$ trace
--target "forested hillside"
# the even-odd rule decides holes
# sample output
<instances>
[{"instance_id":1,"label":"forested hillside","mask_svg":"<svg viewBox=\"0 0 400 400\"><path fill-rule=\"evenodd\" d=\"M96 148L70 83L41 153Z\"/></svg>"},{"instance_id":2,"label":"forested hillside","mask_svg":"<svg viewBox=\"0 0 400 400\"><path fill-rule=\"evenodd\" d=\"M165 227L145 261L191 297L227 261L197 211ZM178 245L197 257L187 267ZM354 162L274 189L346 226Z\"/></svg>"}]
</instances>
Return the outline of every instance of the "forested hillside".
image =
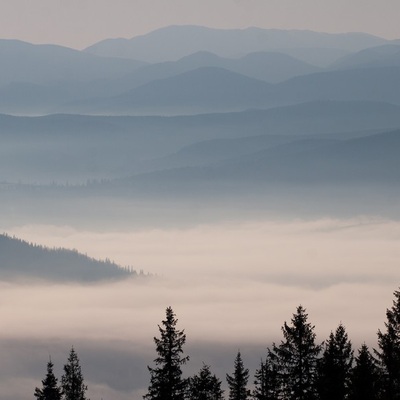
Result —
<instances>
[{"instance_id":1,"label":"forested hillside","mask_svg":"<svg viewBox=\"0 0 400 400\"><path fill-rule=\"evenodd\" d=\"M109 260L97 260L82 254L75 250L69 250L61 248L56 248L52 249L42 246L34 244L3 234L0 237L0 280L42 280L58 282L94 282L104 280L110 280L121 279L136 275L136 271L129 267L124 268Z\"/></svg>"}]
</instances>

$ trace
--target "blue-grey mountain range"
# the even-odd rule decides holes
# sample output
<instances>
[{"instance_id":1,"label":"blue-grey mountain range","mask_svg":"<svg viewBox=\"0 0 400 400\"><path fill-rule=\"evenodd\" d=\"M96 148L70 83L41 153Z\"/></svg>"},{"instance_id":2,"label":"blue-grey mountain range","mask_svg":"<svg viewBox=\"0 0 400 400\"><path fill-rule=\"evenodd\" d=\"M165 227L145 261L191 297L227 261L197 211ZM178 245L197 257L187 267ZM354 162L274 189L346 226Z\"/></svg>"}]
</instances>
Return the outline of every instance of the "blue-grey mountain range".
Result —
<instances>
[{"instance_id":1,"label":"blue-grey mountain range","mask_svg":"<svg viewBox=\"0 0 400 400\"><path fill-rule=\"evenodd\" d=\"M231 193L275 186L343 185L347 187L361 185L398 185L397 162L399 151L397 139L400 126L400 69L398 43L363 34L328 34L304 31L288 31L253 29L237 30L219 30L188 26L167 28L130 40L108 40L81 51L47 45L36 45L15 41L0 41L0 56L5 60L0 81L0 180L2 184L0 192L12 215L17 215L13 196L42 199L44 195L61 201L87 196L157 199L162 192L178 199L189 188L191 194ZM319 53L322 58L313 61L307 55Z\"/></svg>"},{"instance_id":2,"label":"blue-grey mountain range","mask_svg":"<svg viewBox=\"0 0 400 400\"><path fill-rule=\"evenodd\" d=\"M138 59L150 62L174 61L187 55L200 51L208 51L226 57L239 57L252 52L267 51L276 51L285 53L290 55L293 50L297 49L306 50L302 53L307 55L307 50L327 50L321 52L325 57L330 49L332 54L344 54L387 43L384 39L361 33L339 34L316 33L311 31L267 29L254 28L225 30L214 29L198 26L172 26L156 30L148 34L130 39L108 39L95 44L87 48L86 52L97 55Z\"/></svg>"},{"instance_id":3,"label":"blue-grey mountain range","mask_svg":"<svg viewBox=\"0 0 400 400\"><path fill-rule=\"evenodd\" d=\"M0 40L0 56L2 60L0 83L0 112L18 115L36 115L56 113L125 114L136 115L149 114L172 115L244 110L250 108L266 108L317 100L359 100L392 102L398 104L397 71L398 66L398 43L363 34L328 34L304 31L265 30L253 28L242 30L221 30L188 26L165 28L131 40L112 40L97 44L84 52L53 45L35 45L13 40ZM292 56L297 52L302 54L316 50L331 50L343 52L322 67ZM173 48L180 56L157 60L150 64L144 55L148 53L161 55L164 51L173 54ZM122 58L118 53L121 43L131 48L135 59ZM115 51L100 51L104 46ZM155 50L158 45L163 51Z\"/></svg>"},{"instance_id":4,"label":"blue-grey mountain range","mask_svg":"<svg viewBox=\"0 0 400 400\"><path fill-rule=\"evenodd\" d=\"M340 140L369 135L394 129L400 127L400 107L386 103L362 102L339 102L329 101L308 103L266 110L250 110L245 112L169 117L120 117L65 115L55 115L39 117L20 117L0 115L0 137L2 144L0 151L0 182L45 183L84 183L89 179L111 179L140 173L186 166L206 165L251 153L277 145L288 143L301 139L331 139Z\"/></svg>"}]
</instances>

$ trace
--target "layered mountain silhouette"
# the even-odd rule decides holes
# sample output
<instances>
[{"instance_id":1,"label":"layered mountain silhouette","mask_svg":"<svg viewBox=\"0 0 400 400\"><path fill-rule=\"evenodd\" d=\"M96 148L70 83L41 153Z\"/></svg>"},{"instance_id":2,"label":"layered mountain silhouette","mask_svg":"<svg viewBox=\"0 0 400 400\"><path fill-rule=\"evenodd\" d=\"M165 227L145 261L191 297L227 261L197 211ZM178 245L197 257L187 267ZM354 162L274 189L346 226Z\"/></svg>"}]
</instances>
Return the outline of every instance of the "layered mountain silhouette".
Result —
<instances>
[{"instance_id":1,"label":"layered mountain silhouette","mask_svg":"<svg viewBox=\"0 0 400 400\"><path fill-rule=\"evenodd\" d=\"M107 184L114 190L129 185L136 191L146 190L150 193L188 192L197 193L198 189L202 194L228 189L231 194L249 190L253 186L267 189L273 185L303 186L320 184L329 186L342 185L351 187L355 185L368 185L372 187L397 186L400 182L400 130L347 140L321 139L304 139L274 146L247 155L243 155L207 166L178 168L138 175L129 179Z\"/></svg>"},{"instance_id":2,"label":"layered mountain silhouette","mask_svg":"<svg viewBox=\"0 0 400 400\"><path fill-rule=\"evenodd\" d=\"M207 195L210 202L218 192L227 198L234 198L233 194L256 193L258 189L271 192L279 186L287 188L355 187L372 185L383 196L392 188L398 188L400 109L400 72L399 43L360 33L330 34L305 31L288 31L251 28L240 30L223 30L192 26L177 26L164 28L136 38L107 40L80 51L57 46L37 45L16 41L0 41L0 55L5 64L0 83L0 196L5 205L3 213L24 222L34 203L45 212L50 199L68 206L71 210L82 209L96 221L95 211L109 201L163 201L165 193L175 201L187 195L193 197ZM130 213L140 219L140 210L128 211L124 204L109 214ZM95 206L91 202L98 196L105 201ZM51 214L51 220L63 217Z\"/></svg>"},{"instance_id":3,"label":"layered mountain silhouette","mask_svg":"<svg viewBox=\"0 0 400 400\"><path fill-rule=\"evenodd\" d=\"M47 183L55 182L86 183L88 179L112 179L139 173L178 167L204 165L300 139L316 138L345 139L369 135L400 127L400 107L391 104L371 102L329 102L314 102L265 110L250 110L245 112L169 117L119 117L64 115L54 115L42 117L24 117L0 116L0 137L2 141L0 164L0 182Z\"/></svg>"},{"instance_id":4,"label":"layered mountain silhouette","mask_svg":"<svg viewBox=\"0 0 400 400\"><path fill-rule=\"evenodd\" d=\"M85 183L89 179L111 179L134 174L177 167L204 165L301 139L314 138L348 139L400 127L400 107L391 104L371 102L315 102L266 110L250 110L245 112L169 117L117 117L70 115L55 115L40 117L16 117L0 115L0 138L3 144L0 150L0 182L47 183L55 182Z\"/></svg>"},{"instance_id":5,"label":"layered mountain silhouette","mask_svg":"<svg viewBox=\"0 0 400 400\"><path fill-rule=\"evenodd\" d=\"M76 108L85 109L88 113L103 114L134 114L138 115L149 114L194 114L198 113L239 110L251 107L264 106L269 105L265 100L271 97L271 88L268 83L220 68L212 67L203 67L168 78L153 81L118 96L99 100L92 99L86 102L79 103Z\"/></svg>"},{"instance_id":6,"label":"layered mountain silhouette","mask_svg":"<svg viewBox=\"0 0 400 400\"><path fill-rule=\"evenodd\" d=\"M316 73L296 77L274 85L220 68L212 67L204 67L189 71L172 77L156 80L131 90L118 96L99 99L91 99L87 101L72 104L65 110L76 112L80 109L84 112L91 114L126 115L163 115L196 114L208 112L224 112L245 110L251 108L268 108L300 103L325 100L346 101L376 101L400 104L400 67L391 67L350 69Z\"/></svg>"},{"instance_id":7,"label":"layered mountain silhouette","mask_svg":"<svg viewBox=\"0 0 400 400\"><path fill-rule=\"evenodd\" d=\"M170 26L130 39L108 39L95 44L87 48L86 52L100 56L131 58L152 62L173 61L199 51L208 51L224 57L239 57L252 52L269 51L278 51L290 54L293 49L333 49L333 53L340 48L340 54L359 50L369 47L381 45L387 42L383 39L361 33L335 34L320 33L308 31L251 28L243 29L215 29L198 26Z\"/></svg>"},{"instance_id":8,"label":"layered mountain silhouette","mask_svg":"<svg viewBox=\"0 0 400 400\"><path fill-rule=\"evenodd\" d=\"M36 115L60 113L119 115L171 115L237 111L253 108L267 108L318 100L344 100L383 101L398 104L398 44L366 34L329 34L305 31L287 31L252 28L241 30L222 30L191 26L178 26L164 28L146 35L128 40L108 40L83 51L52 45L36 45L14 40L0 40L0 56L3 61L0 82L0 113L19 115ZM322 58L329 58L329 52L337 54L326 62L305 60L308 55L322 54ZM158 59L148 63L148 54L157 55Z\"/></svg>"}]
</instances>

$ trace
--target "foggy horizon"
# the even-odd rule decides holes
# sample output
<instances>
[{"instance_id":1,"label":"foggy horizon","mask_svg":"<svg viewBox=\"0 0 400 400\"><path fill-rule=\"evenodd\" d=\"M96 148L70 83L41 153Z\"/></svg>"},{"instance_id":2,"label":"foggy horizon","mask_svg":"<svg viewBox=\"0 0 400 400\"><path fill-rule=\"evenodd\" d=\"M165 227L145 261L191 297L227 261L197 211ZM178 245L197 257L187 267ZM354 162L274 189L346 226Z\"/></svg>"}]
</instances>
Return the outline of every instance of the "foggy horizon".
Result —
<instances>
[{"instance_id":1,"label":"foggy horizon","mask_svg":"<svg viewBox=\"0 0 400 400\"><path fill-rule=\"evenodd\" d=\"M42 0L38 6L27 0L7 1L3 6L0 34L0 38L18 39L39 44L58 44L77 49L82 49L99 41L110 38L130 38L148 33L159 28L174 25L198 25L224 29L255 27L274 29L298 29L332 33L363 32L390 39L400 39L400 32L396 19L399 9L398 3L390 0L379 2L358 0L345 6L332 1L326 2L323 8L317 0L308 0L299 4L293 1L282 2L275 4L268 4L261 0L223 0L218 3L194 1L187 3L181 0L174 0L167 4L156 0L151 6L140 2L134 3L120 0L110 8L107 0L97 1L92 0L63 2L55 2L48 0Z\"/></svg>"}]
</instances>

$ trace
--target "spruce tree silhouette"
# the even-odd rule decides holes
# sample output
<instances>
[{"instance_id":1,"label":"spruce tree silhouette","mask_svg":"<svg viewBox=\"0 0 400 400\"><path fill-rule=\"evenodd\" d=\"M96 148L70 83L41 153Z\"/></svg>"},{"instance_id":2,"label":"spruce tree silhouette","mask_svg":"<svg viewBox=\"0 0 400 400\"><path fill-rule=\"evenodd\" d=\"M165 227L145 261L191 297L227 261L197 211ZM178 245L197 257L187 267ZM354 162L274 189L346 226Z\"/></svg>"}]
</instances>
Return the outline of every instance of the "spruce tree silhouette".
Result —
<instances>
[{"instance_id":1,"label":"spruce tree silhouette","mask_svg":"<svg viewBox=\"0 0 400 400\"><path fill-rule=\"evenodd\" d=\"M154 361L156 368L147 367L151 376L147 394L142 397L147 400L184 400L187 381L182 378L182 373L181 366L189 360L188 356L182 356L183 352L183 346L186 341L186 336L183 331L177 330L176 326L178 321L171 307L166 308L166 319L162 321L162 326L158 326L160 334L160 338L153 337L156 345L156 349L158 356Z\"/></svg>"},{"instance_id":2,"label":"spruce tree silhouette","mask_svg":"<svg viewBox=\"0 0 400 400\"><path fill-rule=\"evenodd\" d=\"M261 360L260 367L256 370L255 374L254 387L252 394L253 399L258 400L275 400L278 398L279 388L278 371L271 361L268 353L266 360L264 361Z\"/></svg>"},{"instance_id":3,"label":"spruce tree silhouette","mask_svg":"<svg viewBox=\"0 0 400 400\"><path fill-rule=\"evenodd\" d=\"M61 400L61 390L58 386L58 381L53 372L54 365L50 359L47 365L47 373L45 378L42 382L42 388L40 389L36 387L34 395L38 400Z\"/></svg>"},{"instance_id":4,"label":"spruce tree silhouette","mask_svg":"<svg viewBox=\"0 0 400 400\"><path fill-rule=\"evenodd\" d=\"M308 316L304 308L300 305L291 320L290 326L285 322L282 328L284 339L279 346L273 344L273 348L270 354L271 360L276 368L279 372L279 385L280 397L289 400L313 400L318 398L317 387L317 363L318 357L321 351L321 345L315 345L315 339L314 326L307 322Z\"/></svg>"},{"instance_id":5,"label":"spruce tree silhouette","mask_svg":"<svg viewBox=\"0 0 400 400\"><path fill-rule=\"evenodd\" d=\"M385 324L386 332L378 331L378 345L380 350L374 350L379 360L382 371L382 388L383 392L382 397L385 400L396 400L400 399L400 291L395 291L392 308L386 310L387 321Z\"/></svg>"},{"instance_id":6,"label":"spruce tree silhouette","mask_svg":"<svg viewBox=\"0 0 400 400\"><path fill-rule=\"evenodd\" d=\"M72 346L69 356L67 364L64 365L64 374L61 379L62 395L64 400L88 400L85 395L86 390L87 392L87 387L84 383L84 380L81 369L78 356L73 347Z\"/></svg>"},{"instance_id":7,"label":"spruce tree silhouette","mask_svg":"<svg viewBox=\"0 0 400 400\"><path fill-rule=\"evenodd\" d=\"M188 394L188 398L191 400L223 400L223 391L221 388L221 382L216 376L211 374L210 368L208 365L204 365L198 374L190 378L189 377Z\"/></svg>"},{"instance_id":8,"label":"spruce tree silhouette","mask_svg":"<svg viewBox=\"0 0 400 400\"><path fill-rule=\"evenodd\" d=\"M350 381L350 374L353 362L353 350L344 326L341 323L336 330L335 333L331 332L329 338L325 344L323 354L319 364L319 370L318 387L320 396L320 400L344 400L348 396Z\"/></svg>"},{"instance_id":9,"label":"spruce tree silhouette","mask_svg":"<svg viewBox=\"0 0 400 400\"><path fill-rule=\"evenodd\" d=\"M229 389L229 400L246 400L250 395L247 385L249 376L249 370L244 368L244 365L242 360L240 350L235 358L234 367L234 371L233 375L226 374L226 377Z\"/></svg>"},{"instance_id":10,"label":"spruce tree silhouette","mask_svg":"<svg viewBox=\"0 0 400 400\"><path fill-rule=\"evenodd\" d=\"M355 365L351 372L351 382L349 400L375 400L379 398L380 385L379 378L379 370L375 360L371 354L366 344L363 344L358 351L358 355L355 359Z\"/></svg>"}]
</instances>

